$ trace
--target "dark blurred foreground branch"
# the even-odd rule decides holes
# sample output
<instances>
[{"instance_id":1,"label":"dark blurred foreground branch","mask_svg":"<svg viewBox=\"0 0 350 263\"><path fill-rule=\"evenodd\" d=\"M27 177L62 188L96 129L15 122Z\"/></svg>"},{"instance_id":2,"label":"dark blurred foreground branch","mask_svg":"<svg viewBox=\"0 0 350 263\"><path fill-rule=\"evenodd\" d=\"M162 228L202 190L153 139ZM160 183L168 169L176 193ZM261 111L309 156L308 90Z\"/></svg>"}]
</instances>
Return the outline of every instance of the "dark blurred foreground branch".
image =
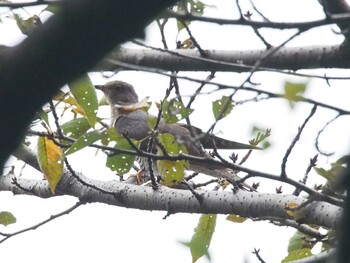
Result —
<instances>
[{"instance_id":1,"label":"dark blurred foreground branch","mask_svg":"<svg viewBox=\"0 0 350 263\"><path fill-rule=\"evenodd\" d=\"M170 0L131 1L125 0L116 1L112 0L69 0L62 3L60 12L52 17L45 23L32 32L30 36L17 46L2 51L0 55L0 113L0 125L3 129L0 138L0 167L5 161L18 144L34 114L58 89L66 83L73 80L92 68L110 51L117 45L135 37L143 36L143 27L163 9L176 1Z\"/></svg>"}]
</instances>

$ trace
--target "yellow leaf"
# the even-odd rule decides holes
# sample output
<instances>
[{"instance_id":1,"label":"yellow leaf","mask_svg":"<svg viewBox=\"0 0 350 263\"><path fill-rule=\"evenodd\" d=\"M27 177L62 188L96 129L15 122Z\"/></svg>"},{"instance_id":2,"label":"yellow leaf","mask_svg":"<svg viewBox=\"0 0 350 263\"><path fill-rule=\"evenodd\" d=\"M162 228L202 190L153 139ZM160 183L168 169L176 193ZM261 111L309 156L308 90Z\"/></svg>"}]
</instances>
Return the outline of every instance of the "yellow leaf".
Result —
<instances>
[{"instance_id":1,"label":"yellow leaf","mask_svg":"<svg viewBox=\"0 0 350 263\"><path fill-rule=\"evenodd\" d=\"M298 208L299 204L294 202L291 202L286 204L286 210L287 214L293 217L293 219L297 220L303 217L303 213L304 209L302 208Z\"/></svg>"},{"instance_id":2,"label":"yellow leaf","mask_svg":"<svg viewBox=\"0 0 350 263\"><path fill-rule=\"evenodd\" d=\"M84 111L75 99L71 96L70 96L67 98L63 99L63 103L64 102L70 105L71 105L72 109L73 112L85 117L85 115Z\"/></svg>"},{"instance_id":3,"label":"yellow leaf","mask_svg":"<svg viewBox=\"0 0 350 263\"><path fill-rule=\"evenodd\" d=\"M38 162L42 171L48 182L51 191L54 195L56 187L62 176L63 170L63 157L64 157L62 149L58 146L51 140L45 137L39 137L38 141L37 150L37 154Z\"/></svg>"}]
</instances>

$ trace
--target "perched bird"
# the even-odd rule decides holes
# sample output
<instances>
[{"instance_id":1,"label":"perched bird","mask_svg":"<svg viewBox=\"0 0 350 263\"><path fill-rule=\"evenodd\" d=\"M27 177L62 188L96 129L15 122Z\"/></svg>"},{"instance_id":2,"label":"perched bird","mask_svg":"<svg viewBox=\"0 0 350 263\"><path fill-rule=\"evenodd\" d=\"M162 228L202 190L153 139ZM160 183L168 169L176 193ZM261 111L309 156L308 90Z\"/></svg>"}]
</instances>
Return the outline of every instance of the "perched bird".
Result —
<instances>
[{"instance_id":1,"label":"perched bird","mask_svg":"<svg viewBox=\"0 0 350 263\"><path fill-rule=\"evenodd\" d=\"M147 140L143 140L148 137L151 130L148 121L149 118L158 118L149 114L141 109L142 105L132 85L122 81L112 81L102 85L96 85L95 87L103 92L111 109L111 126L114 127L119 134L125 134L131 138L144 141L140 145L141 150L147 151ZM192 131L198 136L197 140L191 136L191 132L186 125L178 124L171 124L167 123L161 117L158 127L159 133L169 133L174 136L179 144L183 144L186 148L189 155L211 159L214 158L203 148L232 149L260 149L259 147L227 140L211 135L202 136L205 134L198 128L192 126ZM221 165L190 160L189 170L213 176L227 179L233 181L240 179L232 169L228 169ZM142 169L147 170L148 165L147 158L137 158ZM239 186L248 190L255 191L255 189L242 182Z\"/></svg>"}]
</instances>

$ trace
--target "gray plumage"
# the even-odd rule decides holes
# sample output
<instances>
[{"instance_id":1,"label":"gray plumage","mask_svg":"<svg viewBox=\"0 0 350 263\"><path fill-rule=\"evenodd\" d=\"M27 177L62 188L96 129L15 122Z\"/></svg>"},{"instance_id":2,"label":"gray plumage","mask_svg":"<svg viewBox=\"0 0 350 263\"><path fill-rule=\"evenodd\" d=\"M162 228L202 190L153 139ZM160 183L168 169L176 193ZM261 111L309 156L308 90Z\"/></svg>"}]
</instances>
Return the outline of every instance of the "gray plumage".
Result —
<instances>
[{"instance_id":1,"label":"gray plumage","mask_svg":"<svg viewBox=\"0 0 350 263\"><path fill-rule=\"evenodd\" d=\"M138 97L132 85L121 81L111 81L104 85L94 86L104 92L106 99L111 108L111 112L112 124L119 134L125 134L131 138L138 140L142 140L149 136L150 128L148 122L148 118L157 118L138 108L133 110L127 109L125 107L138 103ZM206 148L211 148L216 147L219 149L259 149L258 147L227 140L217 137L213 135L203 136L203 132L198 128L194 127L193 129L196 134L199 134L199 142L193 139L189 130L185 125L173 124L166 123L164 119L160 119L158 129L160 133L169 133L174 136L177 142L184 144L189 154L195 156L209 158L213 158L204 149L202 142ZM200 162L190 161L190 165L189 169L195 171L218 177L234 180L240 179L232 170L219 165ZM145 151L147 150L147 144L148 140L144 140L140 148ZM255 190L244 183L242 185L250 190Z\"/></svg>"}]
</instances>

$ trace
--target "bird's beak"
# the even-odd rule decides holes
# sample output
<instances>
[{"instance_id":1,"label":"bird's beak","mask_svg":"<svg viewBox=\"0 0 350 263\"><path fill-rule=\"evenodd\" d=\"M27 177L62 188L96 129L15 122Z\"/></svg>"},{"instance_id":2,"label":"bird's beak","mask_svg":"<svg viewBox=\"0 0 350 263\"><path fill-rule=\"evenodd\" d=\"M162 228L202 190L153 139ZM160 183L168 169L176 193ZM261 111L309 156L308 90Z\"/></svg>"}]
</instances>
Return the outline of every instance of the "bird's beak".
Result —
<instances>
[{"instance_id":1,"label":"bird's beak","mask_svg":"<svg viewBox=\"0 0 350 263\"><path fill-rule=\"evenodd\" d=\"M103 91L104 85L94 85L95 89L97 89Z\"/></svg>"}]
</instances>

